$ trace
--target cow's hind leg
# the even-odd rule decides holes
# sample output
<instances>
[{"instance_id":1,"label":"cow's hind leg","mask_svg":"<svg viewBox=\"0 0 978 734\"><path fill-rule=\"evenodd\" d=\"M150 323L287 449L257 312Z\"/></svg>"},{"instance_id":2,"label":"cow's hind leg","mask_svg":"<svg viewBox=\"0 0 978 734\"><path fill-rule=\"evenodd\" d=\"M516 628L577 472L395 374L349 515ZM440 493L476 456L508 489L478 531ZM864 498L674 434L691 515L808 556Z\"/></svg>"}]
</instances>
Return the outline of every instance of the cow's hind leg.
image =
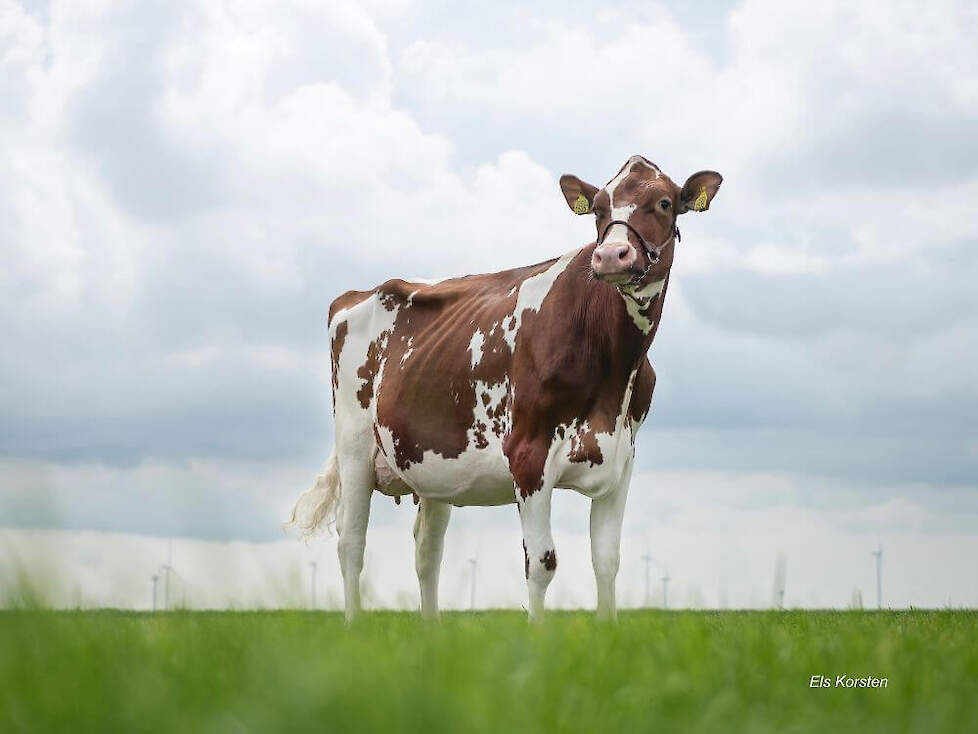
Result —
<instances>
[{"instance_id":1,"label":"cow's hind leg","mask_svg":"<svg viewBox=\"0 0 978 734\"><path fill-rule=\"evenodd\" d=\"M360 610L360 577L363 566L366 533L369 517L371 495L375 487L375 477L371 444L363 443L362 449L360 445L340 449L338 458L342 491L337 516L338 545L337 550L344 583L345 617L350 622Z\"/></svg>"},{"instance_id":2,"label":"cow's hind leg","mask_svg":"<svg viewBox=\"0 0 978 734\"><path fill-rule=\"evenodd\" d=\"M553 488L546 486L524 497L518 488L516 493L524 540L525 567L528 589L528 611L531 621L541 621L543 614L546 591L555 574L557 563L557 557L551 530L551 503Z\"/></svg>"},{"instance_id":3,"label":"cow's hind leg","mask_svg":"<svg viewBox=\"0 0 978 734\"><path fill-rule=\"evenodd\" d=\"M438 616L438 588L440 568L443 553L444 539L451 512L451 506L443 502L421 498L414 527L415 549L415 561L421 596L421 613L424 618L433 619Z\"/></svg>"}]
</instances>

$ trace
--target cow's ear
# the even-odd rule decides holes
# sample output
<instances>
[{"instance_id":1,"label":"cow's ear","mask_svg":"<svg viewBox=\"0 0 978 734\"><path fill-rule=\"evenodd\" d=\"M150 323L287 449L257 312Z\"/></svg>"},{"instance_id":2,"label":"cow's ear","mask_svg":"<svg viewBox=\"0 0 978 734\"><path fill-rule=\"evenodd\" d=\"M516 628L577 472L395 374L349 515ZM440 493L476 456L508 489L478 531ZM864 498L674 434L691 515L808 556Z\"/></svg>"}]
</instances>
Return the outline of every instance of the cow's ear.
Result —
<instances>
[{"instance_id":1,"label":"cow's ear","mask_svg":"<svg viewBox=\"0 0 978 734\"><path fill-rule=\"evenodd\" d=\"M706 170L696 173L690 176L682 188L680 196L680 204L678 213L683 213L690 210L700 212L708 210L710 205L722 182L722 177L718 172Z\"/></svg>"},{"instance_id":2,"label":"cow's ear","mask_svg":"<svg viewBox=\"0 0 978 734\"><path fill-rule=\"evenodd\" d=\"M568 205L574 213L580 215L589 213L592 209L594 197L598 190L595 186L585 182L573 175L565 174L559 178L560 187Z\"/></svg>"}]
</instances>

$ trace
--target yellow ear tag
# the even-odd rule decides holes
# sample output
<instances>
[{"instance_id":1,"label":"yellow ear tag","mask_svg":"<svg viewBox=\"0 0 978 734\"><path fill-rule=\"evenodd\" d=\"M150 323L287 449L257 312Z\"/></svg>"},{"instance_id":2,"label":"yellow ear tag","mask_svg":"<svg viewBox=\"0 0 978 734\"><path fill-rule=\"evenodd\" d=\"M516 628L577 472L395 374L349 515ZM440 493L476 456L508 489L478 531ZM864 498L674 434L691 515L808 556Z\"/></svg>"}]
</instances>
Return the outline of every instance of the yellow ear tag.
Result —
<instances>
[{"instance_id":1,"label":"yellow ear tag","mask_svg":"<svg viewBox=\"0 0 978 734\"><path fill-rule=\"evenodd\" d=\"M697 211L701 211L705 210L708 204L707 190L704 186L700 191L692 206L693 210Z\"/></svg>"},{"instance_id":2,"label":"yellow ear tag","mask_svg":"<svg viewBox=\"0 0 978 734\"><path fill-rule=\"evenodd\" d=\"M587 213L590 209L590 204L587 198L583 194L579 194L573 205L573 210L575 214L582 215Z\"/></svg>"}]
</instances>

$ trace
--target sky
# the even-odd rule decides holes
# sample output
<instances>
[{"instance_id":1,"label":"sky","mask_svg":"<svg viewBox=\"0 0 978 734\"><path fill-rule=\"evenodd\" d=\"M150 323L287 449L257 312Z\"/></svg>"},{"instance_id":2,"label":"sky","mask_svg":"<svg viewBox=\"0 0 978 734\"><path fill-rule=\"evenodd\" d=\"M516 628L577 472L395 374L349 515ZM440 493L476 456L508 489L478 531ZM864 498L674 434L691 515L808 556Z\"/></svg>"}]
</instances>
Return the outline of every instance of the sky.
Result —
<instances>
[{"instance_id":1,"label":"sky","mask_svg":"<svg viewBox=\"0 0 978 734\"><path fill-rule=\"evenodd\" d=\"M34 533L76 541L121 548L172 536L199 547L280 548L280 521L326 460L332 442L326 309L336 295L398 276L444 277L536 263L593 240L593 222L569 213L556 181L565 172L602 186L632 153L651 158L678 183L701 168L721 171L725 182L708 213L685 215L663 323L649 355L659 376L651 414L641 432L625 530L630 599L644 576L635 559L648 548L688 602L766 604L776 554L788 555L789 598L799 605L845 605L854 589L874 595L873 547L885 546L894 604L941 605L950 597L978 606L978 230L973 213L978 196L978 10L967 2L714 2L663 4L494 3L477 9L447 2L23 2L0 0L0 524L7 542L27 554ZM521 561L516 514L495 508L456 511L448 542L458 581L475 548L513 546L494 573L484 559L492 602L516 604ZM573 570L558 574L554 595L568 604L594 599L586 552L586 501L563 495L554 501L557 550ZM410 555L411 508L378 498L373 511L377 579ZM298 550L283 563L306 563Z\"/></svg>"}]
</instances>

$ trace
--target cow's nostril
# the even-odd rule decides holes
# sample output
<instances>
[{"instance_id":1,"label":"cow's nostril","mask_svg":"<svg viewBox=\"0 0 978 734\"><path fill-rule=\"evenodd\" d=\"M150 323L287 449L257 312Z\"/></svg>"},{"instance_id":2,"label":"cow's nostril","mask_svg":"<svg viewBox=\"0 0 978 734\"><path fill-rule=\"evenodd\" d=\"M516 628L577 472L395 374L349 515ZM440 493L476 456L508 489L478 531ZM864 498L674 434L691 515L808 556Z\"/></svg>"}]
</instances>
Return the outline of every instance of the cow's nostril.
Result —
<instances>
[{"instance_id":1,"label":"cow's nostril","mask_svg":"<svg viewBox=\"0 0 978 734\"><path fill-rule=\"evenodd\" d=\"M623 261L626 257L628 252L627 247L624 247L618 250L618 259Z\"/></svg>"}]
</instances>

